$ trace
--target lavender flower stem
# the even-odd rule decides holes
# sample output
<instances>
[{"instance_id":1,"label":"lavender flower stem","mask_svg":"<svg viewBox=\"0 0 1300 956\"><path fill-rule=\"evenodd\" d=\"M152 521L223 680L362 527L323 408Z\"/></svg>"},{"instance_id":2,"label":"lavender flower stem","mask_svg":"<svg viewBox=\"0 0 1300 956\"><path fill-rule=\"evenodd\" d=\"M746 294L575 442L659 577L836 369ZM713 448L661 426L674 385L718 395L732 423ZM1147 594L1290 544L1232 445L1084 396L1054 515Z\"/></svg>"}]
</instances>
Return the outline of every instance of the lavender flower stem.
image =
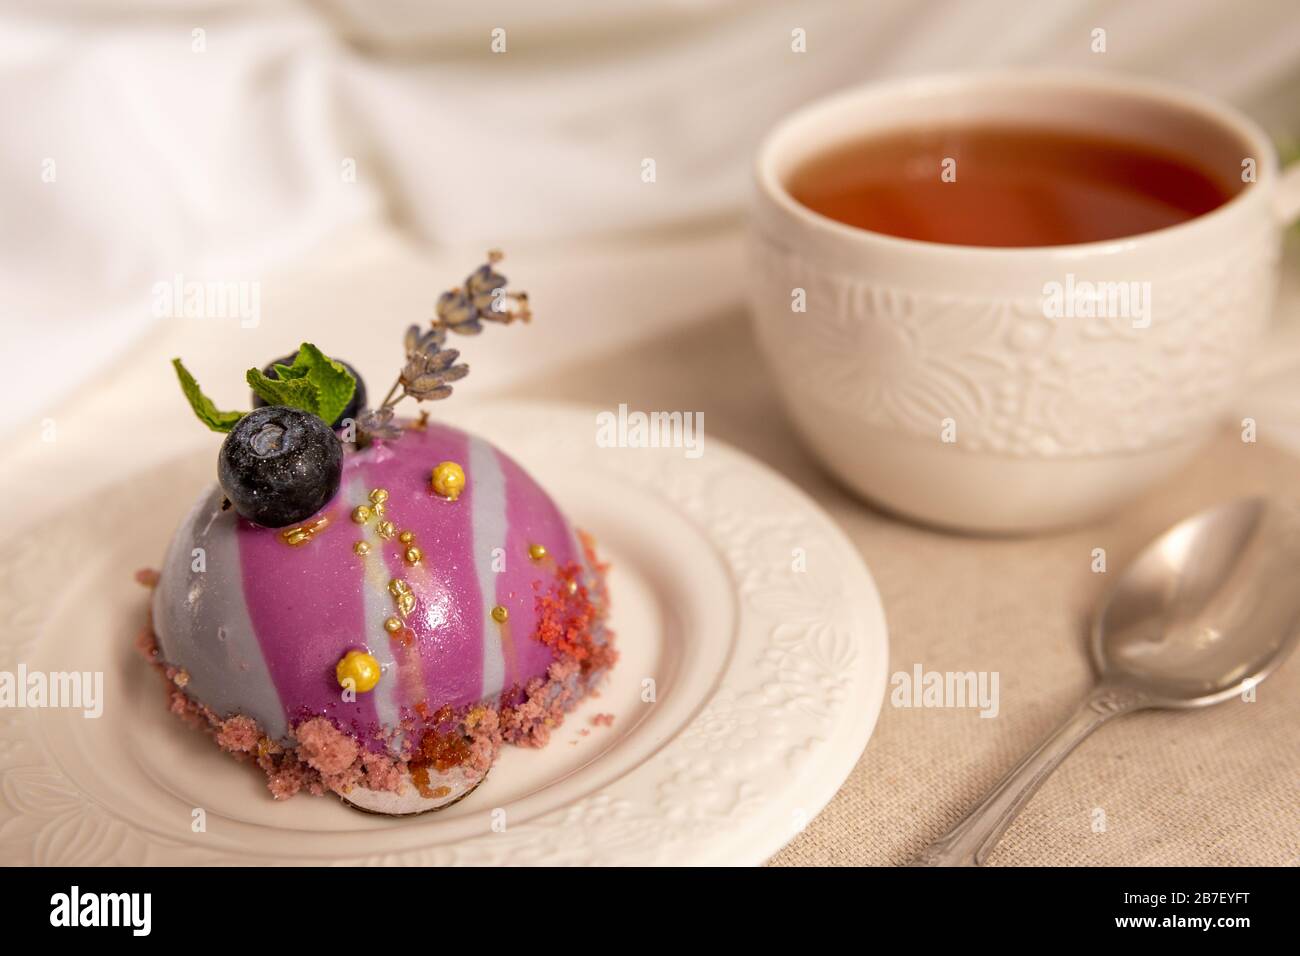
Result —
<instances>
[{"instance_id":1,"label":"lavender flower stem","mask_svg":"<svg viewBox=\"0 0 1300 956\"><path fill-rule=\"evenodd\" d=\"M395 392L396 392L401 383L401 377L399 376L385 397L380 407L384 407L389 406ZM393 401L391 404L396 404Z\"/></svg>"}]
</instances>

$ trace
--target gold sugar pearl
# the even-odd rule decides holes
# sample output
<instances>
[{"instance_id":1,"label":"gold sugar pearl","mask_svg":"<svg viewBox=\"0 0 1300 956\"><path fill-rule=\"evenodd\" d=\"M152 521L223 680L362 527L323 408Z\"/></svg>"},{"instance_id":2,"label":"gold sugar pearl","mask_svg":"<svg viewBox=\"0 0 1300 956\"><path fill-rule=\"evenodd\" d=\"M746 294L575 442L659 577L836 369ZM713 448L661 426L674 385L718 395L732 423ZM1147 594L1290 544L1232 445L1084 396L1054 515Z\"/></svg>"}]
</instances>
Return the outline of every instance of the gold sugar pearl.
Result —
<instances>
[{"instance_id":1,"label":"gold sugar pearl","mask_svg":"<svg viewBox=\"0 0 1300 956\"><path fill-rule=\"evenodd\" d=\"M389 587L390 593L396 596L410 591L410 587L408 583L401 579L394 579L390 581Z\"/></svg>"},{"instance_id":2,"label":"gold sugar pearl","mask_svg":"<svg viewBox=\"0 0 1300 956\"><path fill-rule=\"evenodd\" d=\"M391 539L396 533L395 525L390 520L383 520L377 525L376 529L378 534L385 539Z\"/></svg>"},{"instance_id":3,"label":"gold sugar pearl","mask_svg":"<svg viewBox=\"0 0 1300 956\"><path fill-rule=\"evenodd\" d=\"M373 690L382 677L382 669L376 658L364 651L350 650L336 665L336 678L340 687L353 689L356 693L365 693Z\"/></svg>"},{"instance_id":4,"label":"gold sugar pearl","mask_svg":"<svg viewBox=\"0 0 1300 956\"><path fill-rule=\"evenodd\" d=\"M371 550L370 545L364 541L356 541L353 548L355 554L362 556L369 554Z\"/></svg>"},{"instance_id":5,"label":"gold sugar pearl","mask_svg":"<svg viewBox=\"0 0 1300 956\"><path fill-rule=\"evenodd\" d=\"M419 563L423 556L421 549L413 546L406 549L404 553L404 558L407 563L413 565Z\"/></svg>"},{"instance_id":6,"label":"gold sugar pearl","mask_svg":"<svg viewBox=\"0 0 1300 956\"><path fill-rule=\"evenodd\" d=\"M454 502L465 488L466 478L463 468L459 463L452 461L443 461L432 470L431 483L433 491L440 496Z\"/></svg>"},{"instance_id":7,"label":"gold sugar pearl","mask_svg":"<svg viewBox=\"0 0 1300 956\"><path fill-rule=\"evenodd\" d=\"M404 544L410 545L415 542L415 537L414 533L408 530L404 530L398 534L398 540Z\"/></svg>"},{"instance_id":8,"label":"gold sugar pearl","mask_svg":"<svg viewBox=\"0 0 1300 956\"><path fill-rule=\"evenodd\" d=\"M364 505L360 505L353 510L351 515L352 521L358 524L363 524L367 522L372 515L371 509Z\"/></svg>"},{"instance_id":9,"label":"gold sugar pearl","mask_svg":"<svg viewBox=\"0 0 1300 956\"><path fill-rule=\"evenodd\" d=\"M403 625L401 620L397 617L389 617L384 622L384 629L390 633L396 633L402 629Z\"/></svg>"},{"instance_id":10,"label":"gold sugar pearl","mask_svg":"<svg viewBox=\"0 0 1300 956\"><path fill-rule=\"evenodd\" d=\"M491 615L496 622L501 623L505 623L508 619L508 609L499 605L494 607L491 612Z\"/></svg>"},{"instance_id":11,"label":"gold sugar pearl","mask_svg":"<svg viewBox=\"0 0 1300 956\"><path fill-rule=\"evenodd\" d=\"M383 517L386 512L386 506L382 501L372 504L371 509L374 514L379 517Z\"/></svg>"},{"instance_id":12,"label":"gold sugar pearl","mask_svg":"<svg viewBox=\"0 0 1300 956\"><path fill-rule=\"evenodd\" d=\"M389 493L386 489L380 488L374 488L369 495L369 499L372 503L377 505L385 503L389 497Z\"/></svg>"},{"instance_id":13,"label":"gold sugar pearl","mask_svg":"<svg viewBox=\"0 0 1300 956\"><path fill-rule=\"evenodd\" d=\"M538 544L533 544L528 547L529 557L536 562L543 560L547 555L547 550L544 545Z\"/></svg>"}]
</instances>

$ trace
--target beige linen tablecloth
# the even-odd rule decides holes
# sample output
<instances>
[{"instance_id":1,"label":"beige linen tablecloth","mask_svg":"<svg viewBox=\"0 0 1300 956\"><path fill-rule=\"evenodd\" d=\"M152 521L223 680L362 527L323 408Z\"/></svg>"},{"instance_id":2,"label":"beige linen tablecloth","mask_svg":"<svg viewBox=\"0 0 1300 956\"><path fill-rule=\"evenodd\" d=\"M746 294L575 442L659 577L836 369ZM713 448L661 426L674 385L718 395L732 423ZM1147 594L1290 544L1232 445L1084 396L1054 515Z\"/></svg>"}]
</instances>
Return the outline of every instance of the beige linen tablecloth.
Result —
<instances>
[{"instance_id":1,"label":"beige linen tablecloth","mask_svg":"<svg viewBox=\"0 0 1300 956\"><path fill-rule=\"evenodd\" d=\"M1266 443L1243 444L1236 433L1222 434L1186 472L1100 526L1029 539L991 540L941 534L904 523L863 505L826 475L801 447L780 409L773 383L752 342L743 314L727 314L664 339L514 388L512 396L585 401L608 407L702 411L707 438L724 440L759 458L800 485L834 517L856 544L879 586L890 629L890 671L998 671L1001 706L995 718L981 718L976 710L895 708L887 693L874 735L851 776L825 810L772 861L781 865L903 864L960 818L1017 760L1068 715L1092 681L1085 645L1090 611L1131 556L1168 525L1204 506L1246 493L1300 494L1300 460ZM994 865L1079 864L1300 864L1300 659L1293 659L1256 689L1255 702L1237 700L1197 712L1135 714L1109 723L1080 747L1046 783L1005 835L989 862ZM1108 574L1091 571L1093 548L1106 548Z\"/></svg>"}]
</instances>

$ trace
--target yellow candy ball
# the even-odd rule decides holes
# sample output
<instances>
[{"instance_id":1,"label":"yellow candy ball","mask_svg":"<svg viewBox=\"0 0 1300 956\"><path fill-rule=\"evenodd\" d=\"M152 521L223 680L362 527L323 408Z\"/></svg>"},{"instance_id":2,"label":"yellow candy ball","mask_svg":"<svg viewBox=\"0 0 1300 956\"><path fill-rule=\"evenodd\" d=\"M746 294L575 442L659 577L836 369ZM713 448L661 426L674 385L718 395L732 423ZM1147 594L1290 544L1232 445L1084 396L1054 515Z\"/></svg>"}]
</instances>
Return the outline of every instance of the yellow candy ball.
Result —
<instances>
[{"instance_id":1,"label":"yellow candy ball","mask_svg":"<svg viewBox=\"0 0 1300 956\"><path fill-rule=\"evenodd\" d=\"M340 686L345 688L349 679L357 693L370 692L378 683L381 676L381 668L376 658L365 652L353 650L348 652L336 665L336 677Z\"/></svg>"},{"instance_id":2,"label":"yellow candy ball","mask_svg":"<svg viewBox=\"0 0 1300 956\"><path fill-rule=\"evenodd\" d=\"M435 467L432 474L432 487L435 493L452 501L456 500L465 486L466 479L462 466L453 461L445 461Z\"/></svg>"}]
</instances>

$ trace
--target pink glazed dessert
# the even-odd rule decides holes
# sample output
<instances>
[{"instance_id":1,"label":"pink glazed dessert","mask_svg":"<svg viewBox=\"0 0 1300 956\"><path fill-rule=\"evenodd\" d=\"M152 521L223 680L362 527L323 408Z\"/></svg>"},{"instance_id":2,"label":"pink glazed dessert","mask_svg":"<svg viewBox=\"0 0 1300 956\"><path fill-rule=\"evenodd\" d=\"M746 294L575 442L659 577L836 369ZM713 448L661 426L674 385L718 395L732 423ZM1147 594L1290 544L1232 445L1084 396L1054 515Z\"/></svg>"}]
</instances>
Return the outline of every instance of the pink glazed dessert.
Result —
<instances>
[{"instance_id":1,"label":"pink glazed dessert","mask_svg":"<svg viewBox=\"0 0 1300 956\"><path fill-rule=\"evenodd\" d=\"M241 490L227 480L204 493L176 532L153 584L152 625L141 641L146 655L167 676L170 710L210 732L223 749L264 771L274 798L333 792L357 808L394 815L441 808L465 796L483 780L503 745L543 746L569 710L593 691L617 658L606 623L605 572L589 539L574 530L549 495L516 463L489 442L446 425L388 417L364 443L342 441L336 488L324 506L282 527L266 527L240 513Z\"/></svg>"}]
</instances>

